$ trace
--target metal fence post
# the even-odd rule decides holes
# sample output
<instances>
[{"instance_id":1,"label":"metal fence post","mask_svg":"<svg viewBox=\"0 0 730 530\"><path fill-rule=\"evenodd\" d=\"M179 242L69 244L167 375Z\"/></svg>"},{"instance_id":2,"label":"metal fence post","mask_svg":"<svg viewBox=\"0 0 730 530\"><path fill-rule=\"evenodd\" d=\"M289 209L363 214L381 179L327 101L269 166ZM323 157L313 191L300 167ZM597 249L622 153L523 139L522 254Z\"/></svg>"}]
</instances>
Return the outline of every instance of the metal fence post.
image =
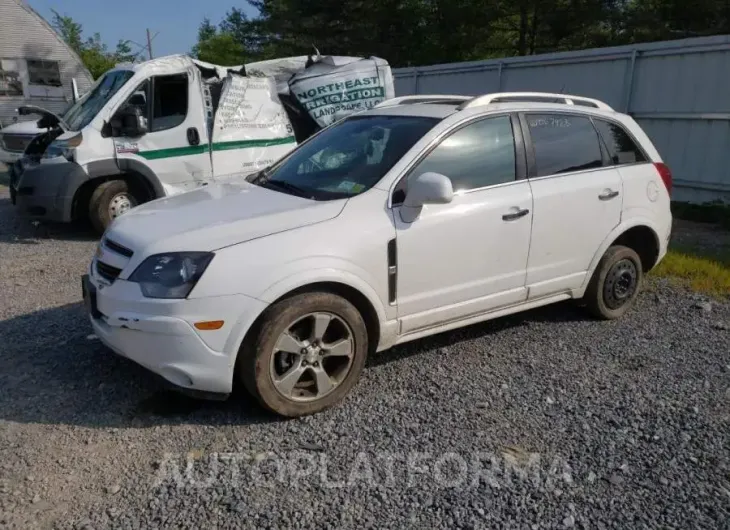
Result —
<instances>
[{"instance_id":1,"label":"metal fence post","mask_svg":"<svg viewBox=\"0 0 730 530\"><path fill-rule=\"evenodd\" d=\"M499 61L498 68L498 77L497 84L498 84L497 88L497 92L501 92L502 90L502 75L503 63Z\"/></svg>"},{"instance_id":2,"label":"metal fence post","mask_svg":"<svg viewBox=\"0 0 730 530\"><path fill-rule=\"evenodd\" d=\"M419 73L417 69L414 69L414 76L413 74L414 82L414 95L419 95L418 84Z\"/></svg>"},{"instance_id":3,"label":"metal fence post","mask_svg":"<svg viewBox=\"0 0 730 530\"><path fill-rule=\"evenodd\" d=\"M636 62L638 52L634 48L632 52L629 66L625 75L625 79L624 86L625 84L624 102L623 111L627 114L629 113L631 100L633 89L633 81Z\"/></svg>"}]
</instances>

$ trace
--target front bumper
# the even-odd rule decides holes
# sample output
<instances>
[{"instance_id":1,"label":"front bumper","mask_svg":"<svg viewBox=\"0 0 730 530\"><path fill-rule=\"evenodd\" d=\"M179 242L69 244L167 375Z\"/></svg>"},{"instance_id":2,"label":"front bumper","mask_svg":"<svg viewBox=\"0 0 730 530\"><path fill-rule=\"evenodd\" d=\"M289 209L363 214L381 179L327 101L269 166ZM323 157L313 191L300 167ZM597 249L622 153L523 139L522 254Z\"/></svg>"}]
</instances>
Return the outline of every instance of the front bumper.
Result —
<instances>
[{"instance_id":1,"label":"front bumper","mask_svg":"<svg viewBox=\"0 0 730 530\"><path fill-rule=\"evenodd\" d=\"M95 333L102 342L117 354L130 359L177 386L190 392L221 394L229 394L232 390L234 368L239 345L238 338L250 321L263 310L266 304L255 299L241 295L177 300L144 299L137 284L118 279L109 286L91 274L84 277L85 289L95 291L95 308L88 307L90 319ZM221 329L213 331L199 331L193 327L194 322L202 320L224 320L225 324Z\"/></svg>"},{"instance_id":2,"label":"front bumper","mask_svg":"<svg viewBox=\"0 0 730 530\"><path fill-rule=\"evenodd\" d=\"M51 221L68 222L72 221L73 200L79 187L89 180L89 176L79 164L62 160L57 160L33 164L22 158L10 167L11 197L23 214Z\"/></svg>"}]
</instances>

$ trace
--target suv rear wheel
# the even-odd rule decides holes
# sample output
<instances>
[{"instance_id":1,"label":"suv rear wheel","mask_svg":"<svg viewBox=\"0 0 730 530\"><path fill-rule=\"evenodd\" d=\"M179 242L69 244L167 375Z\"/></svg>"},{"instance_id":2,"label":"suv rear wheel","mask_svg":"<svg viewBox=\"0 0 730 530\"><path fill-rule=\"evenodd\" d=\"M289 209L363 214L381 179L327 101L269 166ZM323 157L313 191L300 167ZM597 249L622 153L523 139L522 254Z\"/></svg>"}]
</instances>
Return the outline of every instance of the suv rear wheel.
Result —
<instances>
[{"instance_id":1,"label":"suv rear wheel","mask_svg":"<svg viewBox=\"0 0 730 530\"><path fill-rule=\"evenodd\" d=\"M339 296L329 293L317 292L298 295L275 304L267 310L253 340L245 341L239 356L237 371L247 390L266 408L280 415L291 417L313 414L331 406L343 399L356 383L364 366L368 349L368 336L365 323L359 312L351 303Z\"/></svg>"},{"instance_id":2,"label":"suv rear wheel","mask_svg":"<svg viewBox=\"0 0 730 530\"><path fill-rule=\"evenodd\" d=\"M588 310L595 316L602 319L615 319L621 317L633 304L638 294L643 276L641 260L637 253L631 248L619 245L610 247L601 259L590 281L583 300Z\"/></svg>"},{"instance_id":3,"label":"suv rear wheel","mask_svg":"<svg viewBox=\"0 0 730 530\"><path fill-rule=\"evenodd\" d=\"M119 179L120 180L112 180L101 183L93 192L89 201L89 219L95 231L101 235L112 221L132 208L143 202L136 192L132 191L127 181Z\"/></svg>"}]
</instances>

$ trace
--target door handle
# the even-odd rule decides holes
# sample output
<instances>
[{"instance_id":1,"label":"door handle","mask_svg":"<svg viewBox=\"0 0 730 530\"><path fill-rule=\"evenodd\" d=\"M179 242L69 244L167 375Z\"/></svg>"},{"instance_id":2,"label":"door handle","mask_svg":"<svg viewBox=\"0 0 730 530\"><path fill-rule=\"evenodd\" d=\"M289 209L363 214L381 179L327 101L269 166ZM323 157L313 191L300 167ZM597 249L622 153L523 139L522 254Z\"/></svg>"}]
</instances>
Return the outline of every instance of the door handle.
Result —
<instances>
[{"instance_id":1,"label":"door handle","mask_svg":"<svg viewBox=\"0 0 730 530\"><path fill-rule=\"evenodd\" d=\"M200 139L199 134L196 128L195 127L191 127L187 129L187 139L190 145L195 146L199 144L200 143Z\"/></svg>"},{"instance_id":2,"label":"door handle","mask_svg":"<svg viewBox=\"0 0 730 530\"><path fill-rule=\"evenodd\" d=\"M604 201L610 200L618 196L619 192L618 191L610 190L606 190L601 194L597 197L601 200Z\"/></svg>"},{"instance_id":3,"label":"door handle","mask_svg":"<svg viewBox=\"0 0 730 530\"><path fill-rule=\"evenodd\" d=\"M510 221L518 219L522 217L523 217L529 213L529 209L517 209L517 210L507 214L502 215L502 219L505 221Z\"/></svg>"}]
</instances>

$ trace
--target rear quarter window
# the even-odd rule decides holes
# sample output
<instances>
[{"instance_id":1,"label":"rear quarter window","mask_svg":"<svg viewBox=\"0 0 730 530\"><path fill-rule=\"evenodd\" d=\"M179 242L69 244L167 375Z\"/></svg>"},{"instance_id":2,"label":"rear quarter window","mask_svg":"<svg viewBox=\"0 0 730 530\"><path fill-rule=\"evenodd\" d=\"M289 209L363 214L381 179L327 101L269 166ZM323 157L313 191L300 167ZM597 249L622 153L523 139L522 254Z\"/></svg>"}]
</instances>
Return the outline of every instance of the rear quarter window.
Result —
<instances>
[{"instance_id":1,"label":"rear quarter window","mask_svg":"<svg viewBox=\"0 0 730 530\"><path fill-rule=\"evenodd\" d=\"M619 125L603 120L594 118L594 122L604 144L608 152L612 164L617 165L640 163L646 162L647 158L628 133Z\"/></svg>"}]
</instances>

